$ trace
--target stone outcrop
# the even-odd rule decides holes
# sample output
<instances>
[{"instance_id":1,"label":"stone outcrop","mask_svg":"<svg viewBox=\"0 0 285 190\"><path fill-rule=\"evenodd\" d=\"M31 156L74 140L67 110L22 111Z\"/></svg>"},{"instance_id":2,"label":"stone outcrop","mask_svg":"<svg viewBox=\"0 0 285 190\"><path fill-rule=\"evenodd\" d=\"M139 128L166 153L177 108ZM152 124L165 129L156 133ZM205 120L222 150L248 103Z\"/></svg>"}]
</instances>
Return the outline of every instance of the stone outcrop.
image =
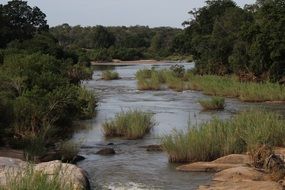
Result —
<instances>
[{"instance_id":1,"label":"stone outcrop","mask_svg":"<svg viewBox=\"0 0 285 190\"><path fill-rule=\"evenodd\" d=\"M103 155L114 155L116 153L114 149L112 148L104 148L96 152L96 154Z\"/></svg>"},{"instance_id":2,"label":"stone outcrop","mask_svg":"<svg viewBox=\"0 0 285 190\"><path fill-rule=\"evenodd\" d=\"M180 171L191 172L218 172L226 169L238 167L245 166L251 162L250 158L248 155L238 154L232 154L227 156L219 158L211 162L197 162L185 165L180 166L176 168L176 169Z\"/></svg>"},{"instance_id":3,"label":"stone outcrop","mask_svg":"<svg viewBox=\"0 0 285 190\"><path fill-rule=\"evenodd\" d=\"M278 183L273 181L270 181L270 177L269 175L250 167L236 167L234 168L227 169L215 174L215 175L212 181L212 184L208 186L201 186L200 185L199 190L229 190L227 189L236 190L241 190L239 189L248 190L282 190L282 186Z\"/></svg>"},{"instance_id":4,"label":"stone outcrop","mask_svg":"<svg viewBox=\"0 0 285 190\"><path fill-rule=\"evenodd\" d=\"M38 164L29 164L26 162L19 159L16 159L4 157L0 157L0 186L6 186L12 178L18 178L25 175L27 170L31 170L35 172L39 172L43 174L47 174L51 178L56 177L60 183L62 187L67 187L72 190L81 190L90 189L89 180L88 182L87 174L80 168L74 165L70 164L63 163L60 161L56 161L46 162Z\"/></svg>"}]
</instances>

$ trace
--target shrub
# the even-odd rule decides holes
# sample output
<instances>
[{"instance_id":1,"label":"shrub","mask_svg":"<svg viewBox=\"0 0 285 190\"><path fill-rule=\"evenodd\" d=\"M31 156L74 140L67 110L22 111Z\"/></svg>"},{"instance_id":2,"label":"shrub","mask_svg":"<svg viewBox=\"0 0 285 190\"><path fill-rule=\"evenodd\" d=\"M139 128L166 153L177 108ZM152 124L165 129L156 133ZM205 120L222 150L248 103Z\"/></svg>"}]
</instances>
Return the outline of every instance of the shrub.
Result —
<instances>
[{"instance_id":1,"label":"shrub","mask_svg":"<svg viewBox=\"0 0 285 190\"><path fill-rule=\"evenodd\" d=\"M225 155L237 153L243 153L259 145L281 146L285 146L284 134L285 136L285 121L279 114L258 110L247 110L249 111L242 112L230 119L224 121L220 119L215 118L211 121L197 126L190 126L186 132L179 131L175 131L174 134L164 136L162 139L162 145L168 154L170 162L184 162L207 161L211 161Z\"/></svg>"},{"instance_id":2,"label":"shrub","mask_svg":"<svg viewBox=\"0 0 285 190\"><path fill-rule=\"evenodd\" d=\"M129 110L127 111L123 111L117 114L113 120L107 121L103 124L103 128L105 136L108 137L123 137L129 139L138 139L143 138L144 135L150 132L150 131L154 126L155 124L152 118L152 115L146 112L141 111L137 110Z\"/></svg>"},{"instance_id":3,"label":"shrub","mask_svg":"<svg viewBox=\"0 0 285 190\"><path fill-rule=\"evenodd\" d=\"M108 70L107 71L103 71L102 74L102 79L105 80L114 80L119 79L119 74L117 72Z\"/></svg>"},{"instance_id":4,"label":"shrub","mask_svg":"<svg viewBox=\"0 0 285 190\"><path fill-rule=\"evenodd\" d=\"M220 97L213 97L210 99L201 99L198 101L205 111L206 110L217 110L224 109L225 103L225 99Z\"/></svg>"}]
</instances>

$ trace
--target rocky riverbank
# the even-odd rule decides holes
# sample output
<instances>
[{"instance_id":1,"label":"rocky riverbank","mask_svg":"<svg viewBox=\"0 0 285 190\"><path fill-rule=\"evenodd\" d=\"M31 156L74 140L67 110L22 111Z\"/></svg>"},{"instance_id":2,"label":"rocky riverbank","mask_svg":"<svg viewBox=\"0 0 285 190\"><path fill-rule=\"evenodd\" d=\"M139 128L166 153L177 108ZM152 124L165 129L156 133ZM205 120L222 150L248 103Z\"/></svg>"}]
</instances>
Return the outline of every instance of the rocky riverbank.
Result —
<instances>
[{"instance_id":1,"label":"rocky riverbank","mask_svg":"<svg viewBox=\"0 0 285 190\"><path fill-rule=\"evenodd\" d=\"M267 190L269 189L280 190L284 189L285 185L284 181L285 179L285 167L284 162L285 152L285 148L277 148L272 152L263 148L253 156L246 154L234 154L223 157L218 159L211 162L198 162L184 165L177 167L177 170L187 172L217 172L214 176L210 185L205 185L199 186L198 190L224 190L231 189L236 190L240 189L247 190Z\"/></svg>"}]
</instances>

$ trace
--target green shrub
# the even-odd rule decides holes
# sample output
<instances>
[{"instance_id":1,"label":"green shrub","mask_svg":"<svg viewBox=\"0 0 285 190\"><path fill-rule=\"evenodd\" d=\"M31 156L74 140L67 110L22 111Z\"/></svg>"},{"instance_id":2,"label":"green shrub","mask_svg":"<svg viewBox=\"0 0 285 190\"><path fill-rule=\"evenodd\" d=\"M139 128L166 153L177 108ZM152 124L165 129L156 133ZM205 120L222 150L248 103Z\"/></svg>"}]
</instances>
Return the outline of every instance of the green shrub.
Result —
<instances>
[{"instance_id":1,"label":"green shrub","mask_svg":"<svg viewBox=\"0 0 285 190\"><path fill-rule=\"evenodd\" d=\"M123 111L117 114L113 120L107 121L103 124L103 128L105 136L108 137L123 137L127 139L138 139L143 138L144 135L150 132L150 131L154 126L155 124L152 118L152 115L146 112L141 111L137 110L129 110L127 111Z\"/></svg>"},{"instance_id":2,"label":"green shrub","mask_svg":"<svg viewBox=\"0 0 285 190\"><path fill-rule=\"evenodd\" d=\"M103 71L102 74L102 79L105 80L114 80L119 79L119 74L117 72L108 70L107 71Z\"/></svg>"},{"instance_id":3,"label":"green shrub","mask_svg":"<svg viewBox=\"0 0 285 190\"><path fill-rule=\"evenodd\" d=\"M198 101L201 106L202 106L204 110L217 110L224 109L225 103L225 99L220 97L213 97L210 99L201 99Z\"/></svg>"},{"instance_id":4,"label":"green shrub","mask_svg":"<svg viewBox=\"0 0 285 190\"><path fill-rule=\"evenodd\" d=\"M284 146L285 142L284 138L285 132L285 121L279 114L257 110L247 110L249 111L242 112L230 119L224 121L220 119L215 118L211 121L197 126L190 126L186 132L176 131L172 135L167 135L162 138L162 145L168 154L170 162L186 162L207 161L211 161L222 156L230 154L247 152L249 150L253 147L264 144L272 146Z\"/></svg>"}]
</instances>

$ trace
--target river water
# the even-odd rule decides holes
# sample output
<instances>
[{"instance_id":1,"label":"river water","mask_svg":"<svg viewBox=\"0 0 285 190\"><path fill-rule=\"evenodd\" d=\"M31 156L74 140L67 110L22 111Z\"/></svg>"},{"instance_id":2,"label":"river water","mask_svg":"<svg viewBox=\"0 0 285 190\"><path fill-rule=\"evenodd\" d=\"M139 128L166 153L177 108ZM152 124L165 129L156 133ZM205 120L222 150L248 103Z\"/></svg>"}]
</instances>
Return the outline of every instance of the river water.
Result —
<instances>
[{"instance_id":1,"label":"river water","mask_svg":"<svg viewBox=\"0 0 285 190\"><path fill-rule=\"evenodd\" d=\"M82 144L80 154L87 158L78 165L87 171L91 181L92 189L112 189L110 190L141 189L190 190L195 189L200 185L209 183L212 177L212 173L202 173L198 172L190 173L179 172L175 170L176 164L170 164L166 154L162 152L148 152L140 146L155 144L159 144L162 135L171 133L174 129L183 130L187 128L189 122L194 124L210 120L214 116L222 118L227 118L241 110L256 106L280 112L285 115L285 105L275 105L248 103L243 103L236 99L226 99L226 107L224 111L202 112L200 106L197 102L199 98L208 97L199 92L193 91L175 92L171 90L151 91L138 91L136 85L135 74L138 69L155 67L160 68L166 68L170 67L171 63L163 63L154 65L146 64L119 66L96 66L93 76L93 79L84 83L87 88L94 89L99 97L99 104L97 114L95 118L82 122L88 128L75 133L73 139ZM106 119L112 118L120 111L134 108L147 111L154 113L154 118L157 123L151 133L141 140L104 139L101 126ZM102 70L112 69L117 71L121 78L120 80L104 81L100 79ZM102 156L94 154L99 150L106 147L111 147L115 149L116 154L111 156ZM182 63L187 70L193 68L195 64L187 63Z\"/></svg>"}]
</instances>

